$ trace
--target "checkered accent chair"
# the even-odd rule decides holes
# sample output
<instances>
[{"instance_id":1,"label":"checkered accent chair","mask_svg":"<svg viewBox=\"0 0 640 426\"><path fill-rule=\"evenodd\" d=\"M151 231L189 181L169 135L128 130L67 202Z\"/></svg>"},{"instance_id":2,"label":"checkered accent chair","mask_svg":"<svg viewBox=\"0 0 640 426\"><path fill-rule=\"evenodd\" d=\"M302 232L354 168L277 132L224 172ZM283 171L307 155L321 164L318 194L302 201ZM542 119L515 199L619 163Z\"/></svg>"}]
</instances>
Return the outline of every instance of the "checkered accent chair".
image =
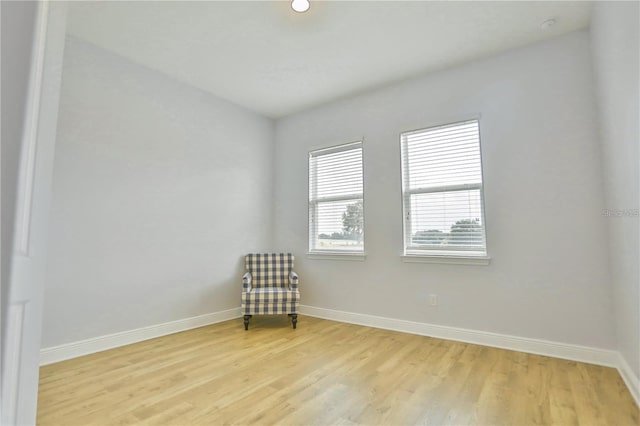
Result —
<instances>
[{"instance_id":1,"label":"checkered accent chair","mask_svg":"<svg viewBox=\"0 0 640 426\"><path fill-rule=\"evenodd\" d=\"M245 330L248 330L249 319L255 314L263 315L268 314L288 314L292 319L292 325L295 330L297 323L297 315L300 298L298 287L299 281L297 274L293 270L295 257L290 253L262 253L260 254L248 254L245 258L245 264L246 272L242 279L243 285L241 303L241 307L244 317Z\"/></svg>"}]
</instances>

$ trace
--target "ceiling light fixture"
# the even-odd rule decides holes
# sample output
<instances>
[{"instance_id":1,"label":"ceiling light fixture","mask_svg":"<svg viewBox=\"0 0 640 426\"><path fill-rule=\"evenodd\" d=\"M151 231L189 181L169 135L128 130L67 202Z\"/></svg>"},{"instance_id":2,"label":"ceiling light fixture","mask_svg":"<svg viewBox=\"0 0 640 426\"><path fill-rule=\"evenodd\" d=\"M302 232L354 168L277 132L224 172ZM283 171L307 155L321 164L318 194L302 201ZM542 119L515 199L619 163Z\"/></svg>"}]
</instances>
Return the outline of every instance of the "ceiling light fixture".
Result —
<instances>
[{"instance_id":1,"label":"ceiling light fixture","mask_svg":"<svg viewBox=\"0 0 640 426\"><path fill-rule=\"evenodd\" d=\"M292 9L295 11L300 13L305 12L310 8L310 4L309 0L292 0L291 5Z\"/></svg>"}]
</instances>

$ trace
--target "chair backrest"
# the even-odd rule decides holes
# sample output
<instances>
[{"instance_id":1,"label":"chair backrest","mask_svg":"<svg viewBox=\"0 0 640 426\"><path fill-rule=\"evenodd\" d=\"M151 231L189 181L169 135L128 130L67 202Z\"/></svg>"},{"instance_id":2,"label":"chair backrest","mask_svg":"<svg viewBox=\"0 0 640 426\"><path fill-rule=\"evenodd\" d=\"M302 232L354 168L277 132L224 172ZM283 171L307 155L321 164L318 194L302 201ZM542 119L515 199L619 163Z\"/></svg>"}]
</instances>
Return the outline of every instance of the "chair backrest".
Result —
<instances>
[{"instance_id":1,"label":"chair backrest","mask_svg":"<svg viewBox=\"0 0 640 426\"><path fill-rule=\"evenodd\" d=\"M294 268L294 256L290 253L254 253L245 256L245 263L246 271L252 273L252 286L257 287L287 287L289 283L289 272Z\"/></svg>"}]
</instances>

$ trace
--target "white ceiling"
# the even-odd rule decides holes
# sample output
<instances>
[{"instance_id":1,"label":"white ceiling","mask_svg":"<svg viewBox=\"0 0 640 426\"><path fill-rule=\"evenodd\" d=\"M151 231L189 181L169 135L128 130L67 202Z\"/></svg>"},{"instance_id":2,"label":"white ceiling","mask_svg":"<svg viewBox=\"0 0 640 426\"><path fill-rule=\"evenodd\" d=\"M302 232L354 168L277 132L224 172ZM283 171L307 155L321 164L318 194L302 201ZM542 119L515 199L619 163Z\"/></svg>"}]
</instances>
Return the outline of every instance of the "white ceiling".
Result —
<instances>
[{"instance_id":1,"label":"white ceiling","mask_svg":"<svg viewBox=\"0 0 640 426\"><path fill-rule=\"evenodd\" d=\"M68 33L114 52L134 62L160 71L184 82L270 117L281 117L325 102L355 94L427 72L469 61L587 27L590 19L591 4L586 2L505 1L489 2L382 1L313 1L309 12L301 14L291 11L288 1L221 1L169 2L165 1L71 2L68 20ZM551 17L558 22L549 30L541 30L540 24Z\"/></svg>"}]
</instances>

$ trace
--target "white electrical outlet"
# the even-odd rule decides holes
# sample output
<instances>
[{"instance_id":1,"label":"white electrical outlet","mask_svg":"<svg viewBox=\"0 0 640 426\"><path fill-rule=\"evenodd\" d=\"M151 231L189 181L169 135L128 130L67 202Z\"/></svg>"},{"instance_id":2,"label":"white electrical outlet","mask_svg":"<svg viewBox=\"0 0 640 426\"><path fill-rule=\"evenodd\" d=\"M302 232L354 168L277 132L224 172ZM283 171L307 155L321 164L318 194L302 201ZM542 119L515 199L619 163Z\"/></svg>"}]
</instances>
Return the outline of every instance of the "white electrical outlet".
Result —
<instances>
[{"instance_id":1,"label":"white electrical outlet","mask_svg":"<svg viewBox=\"0 0 640 426\"><path fill-rule=\"evenodd\" d=\"M433 294L432 293L429 297L430 305L433 306L437 306L438 304L438 300L437 295Z\"/></svg>"}]
</instances>

